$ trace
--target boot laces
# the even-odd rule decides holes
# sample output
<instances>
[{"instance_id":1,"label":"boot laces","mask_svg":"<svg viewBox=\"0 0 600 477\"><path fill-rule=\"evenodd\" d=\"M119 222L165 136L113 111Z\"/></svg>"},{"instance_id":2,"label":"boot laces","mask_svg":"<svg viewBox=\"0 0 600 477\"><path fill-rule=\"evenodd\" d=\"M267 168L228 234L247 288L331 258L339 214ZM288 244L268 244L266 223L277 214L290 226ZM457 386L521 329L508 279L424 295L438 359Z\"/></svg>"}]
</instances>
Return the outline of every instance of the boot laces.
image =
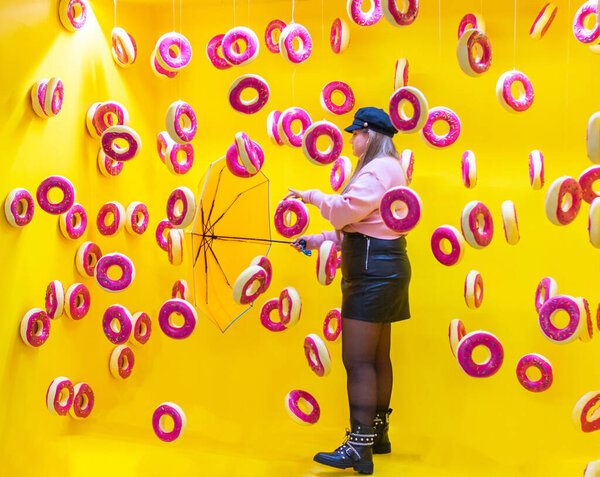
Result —
<instances>
[{"instance_id":1,"label":"boot laces","mask_svg":"<svg viewBox=\"0 0 600 477\"><path fill-rule=\"evenodd\" d=\"M355 448L350 440L351 435L351 431L348 429L346 429L346 435L342 444L336 449L335 453L342 454L349 456L351 456L351 451L355 454L358 459L360 459L360 454Z\"/></svg>"}]
</instances>

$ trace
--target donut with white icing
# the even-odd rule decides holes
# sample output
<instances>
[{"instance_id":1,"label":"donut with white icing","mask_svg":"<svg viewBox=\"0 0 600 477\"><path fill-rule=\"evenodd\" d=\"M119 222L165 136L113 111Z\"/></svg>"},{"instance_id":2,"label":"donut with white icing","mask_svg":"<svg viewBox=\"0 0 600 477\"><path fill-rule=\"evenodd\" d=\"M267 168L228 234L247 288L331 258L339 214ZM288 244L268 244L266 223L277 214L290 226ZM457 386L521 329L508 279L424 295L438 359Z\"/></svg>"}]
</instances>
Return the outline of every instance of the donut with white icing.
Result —
<instances>
[{"instance_id":1,"label":"donut with white icing","mask_svg":"<svg viewBox=\"0 0 600 477\"><path fill-rule=\"evenodd\" d=\"M312 333L305 337L304 344L304 352L309 365L313 372L318 376L322 377L328 375L331 370L331 358L326 345L318 335Z\"/></svg>"},{"instance_id":2,"label":"donut with white icing","mask_svg":"<svg viewBox=\"0 0 600 477\"><path fill-rule=\"evenodd\" d=\"M580 209L582 200L582 191L578 181L568 176L562 176L554 181L549 187L547 193L545 201L545 210L548 218L554 225L567 225L575 219Z\"/></svg>"}]
</instances>

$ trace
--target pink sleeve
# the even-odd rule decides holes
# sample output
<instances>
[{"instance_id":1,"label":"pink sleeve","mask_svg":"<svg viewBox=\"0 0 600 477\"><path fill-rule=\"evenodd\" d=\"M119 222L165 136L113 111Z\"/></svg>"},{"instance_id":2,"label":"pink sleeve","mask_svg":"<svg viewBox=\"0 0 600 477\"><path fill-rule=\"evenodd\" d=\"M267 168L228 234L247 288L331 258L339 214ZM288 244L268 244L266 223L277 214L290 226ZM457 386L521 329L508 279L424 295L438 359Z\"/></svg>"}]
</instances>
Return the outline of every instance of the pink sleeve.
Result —
<instances>
[{"instance_id":1,"label":"pink sleeve","mask_svg":"<svg viewBox=\"0 0 600 477\"><path fill-rule=\"evenodd\" d=\"M339 234L335 231L324 231L319 234L311 235L306 235L299 238L306 240L307 244L305 248L311 250L318 249L324 241L328 240L333 241L339 248L341 245L341 240L342 242L341 234Z\"/></svg>"}]
</instances>

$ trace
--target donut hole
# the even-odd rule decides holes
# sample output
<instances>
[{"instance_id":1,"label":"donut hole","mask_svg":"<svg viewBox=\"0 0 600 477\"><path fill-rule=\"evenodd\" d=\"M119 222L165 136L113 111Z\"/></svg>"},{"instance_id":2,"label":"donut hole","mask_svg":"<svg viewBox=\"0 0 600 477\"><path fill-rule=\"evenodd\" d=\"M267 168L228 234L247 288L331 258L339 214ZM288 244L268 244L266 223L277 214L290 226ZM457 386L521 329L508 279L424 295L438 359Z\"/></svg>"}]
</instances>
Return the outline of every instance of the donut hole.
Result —
<instances>
[{"instance_id":1,"label":"donut hole","mask_svg":"<svg viewBox=\"0 0 600 477\"><path fill-rule=\"evenodd\" d=\"M315 146L318 152L323 155L327 155L332 151L333 147L333 141L330 136L324 134L320 134L317 138L315 142Z\"/></svg>"},{"instance_id":2,"label":"donut hole","mask_svg":"<svg viewBox=\"0 0 600 477\"><path fill-rule=\"evenodd\" d=\"M41 337L43 333L44 328L44 324L43 321L38 319L37 321L36 319L32 325L32 332L33 336L37 337Z\"/></svg>"},{"instance_id":3,"label":"donut hole","mask_svg":"<svg viewBox=\"0 0 600 477\"><path fill-rule=\"evenodd\" d=\"M129 143L128 142L125 138L121 137L116 137L113 141L111 147L113 151L118 153L126 151L129 147Z\"/></svg>"},{"instance_id":4,"label":"donut hole","mask_svg":"<svg viewBox=\"0 0 600 477\"><path fill-rule=\"evenodd\" d=\"M175 158L176 162L180 165L185 165L188 159L188 154L185 149L181 148L178 148Z\"/></svg>"},{"instance_id":5,"label":"donut hole","mask_svg":"<svg viewBox=\"0 0 600 477\"><path fill-rule=\"evenodd\" d=\"M79 409L84 410L88 408L90 402L88 396L84 393L80 393L77 398L76 405Z\"/></svg>"},{"instance_id":6,"label":"donut hole","mask_svg":"<svg viewBox=\"0 0 600 477\"><path fill-rule=\"evenodd\" d=\"M127 355L123 353L119 357L118 364L119 362L119 369L122 370L126 370L129 366L129 360Z\"/></svg>"},{"instance_id":7,"label":"donut hole","mask_svg":"<svg viewBox=\"0 0 600 477\"><path fill-rule=\"evenodd\" d=\"M395 200L391 205L391 210L393 217L397 220L401 220L407 217L408 213L408 208L404 202L400 200Z\"/></svg>"},{"instance_id":8,"label":"donut hole","mask_svg":"<svg viewBox=\"0 0 600 477\"><path fill-rule=\"evenodd\" d=\"M174 328L179 328L183 327L185 323L185 316L177 312L173 312L169 317L168 322L169 320L169 325Z\"/></svg>"},{"instance_id":9,"label":"donut hole","mask_svg":"<svg viewBox=\"0 0 600 477\"><path fill-rule=\"evenodd\" d=\"M86 261L88 268L93 268L95 267L97 263L97 259L96 255L92 253L88 253L86 259Z\"/></svg>"},{"instance_id":10,"label":"donut hole","mask_svg":"<svg viewBox=\"0 0 600 477\"><path fill-rule=\"evenodd\" d=\"M542 374L540 370L535 366L530 366L526 369L525 373L526 377L529 381L536 382L541 380L542 378Z\"/></svg>"},{"instance_id":11,"label":"donut hole","mask_svg":"<svg viewBox=\"0 0 600 477\"><path fill-rule=\"evenodd\" d=\"M485 216L482 214L478 214L475 223L476 229L479 234L483 234L485 232L486 224Z\"/></svg>"},{"instance_id":12,"label":"donut hole","mask_svg":"<svg viewBox=\"0 0 600 477\"><path fill-rule=\"evenodd\" d=\"M434 135L442 137L447 135L450 131L450 126L447 121L440 120L433 122L432 129Z\"/></svg>"},{"instance_id":13,"label":"donut hole","mask_svg":"<svg viewBox=\"0 0 600 477\"><path fill-rule=\"evenodd\" d=\"M116 121L118 121L118 118L114 112L110 111L109 111L104 114L104 115L102 119L104 123L105 124L109 126L116 124L115 120Z\"/></svg>"},{"instance_id":14,"label":"donut hole","mask_svg":"<svg viewBox=\"0 0 600 477\"><path fill-rule=\"evenodd\" d=\"M63 387L59 392L57 399L59 406L64 407L67 405L70 395L69 389L67 387Z\"/></svg>"},{"instance_id":15,"label":"donut hole","mask_svg":"<svg viewBox=\"0 0 600 477\"><path fill-rule=\"evenodd\" d=\"M143 223L145 219L145 214L140 210L136 210L133 215L133 220L135 224L139 226L143 225Z\"/></svg>"},{"instance_id":16,"label":"donut hole","mask_svg":"<svg viewBox=\"0 0 600 477\"><path fill-rule=\"evenodd\" d=\"M290 130L292 134L296 136L300 136L302 135L304 131L304 127L302 122L298 119L294 119L290 124Z\"/></svg>"},{"instance_id":17,"label":"donut hole","mask_svg":"<svg viewBox=\"0 0 600 477\"><path fill-rule=\"evenodd\" d=\"M453 249L452 244L448 238L442 238L439 243L439 247L441 251L444 255L449 255L452 253Z\"/></svg>"},{"instance_id":18,"label":"donut hole","mask_svg":"<svg viewBox=\"0 0 600 477\"><path fill-rule=\"evenodd\" d=\"M304 43L300 36L295 36L292 40L292 46L293 50L297 52L303 50L304 48Z\"/></svg>"},{"instance_id":19,"label":"donut hole","mask_svg":"<svg viewBox=\"0 0 600 477\"><path fill-rule=\"evenodd\" d=\"M74 213L76 214L72 214L70 218L70 223L72 227L77 229L77 228L81 227L82 221L82 217L80 213Z\"/></svg>"},{"instance_id":20,"label":"donut hole","mask_svg":"<svg viewBox=\"0 0 600 477\"><path fill-rule=\"evenodd\" d=\"M598 18L596 14L592 12L590 12L590 13L583 17L582 22L583 27L587 30L594 30L598 21Z\"/></svg>"},{"instance_id":21,"label":"donut hole","mask_svg":"<svg viewBox=\"0 0 600 477\"><path fill-rule=\"evenodd\" d=\"M184 203L182 199L177 199L173 207L173 214L176 218L180 218L183 214L183 211Z\"/></svg>"},{"instance_id":22,"label":"donut hole","mask_svg":"<svg viewBox=\"0 0 600 477\"><path fill-rule=\"evenodd\" d=\"M254 295L263 284L263 281L258 278L255 278L250 284L245 293L247 295L245 296L250 296Z\"/></svg>"},{"instance_id":23,"label":"donut hole","mask_svg":"<svg viewBox=\"0 0 600 477\"><path fill-rule=\"evenodd\" d=\"M359 9L364 15L368 15L370 14L374 11L375 7L375 2L372 0L363 0L359 5Z\"/></svg>"},{"instance_id":24,"label":"donut hole","mask_svg":"<svg viewBox=\"0 0 600 477\"><path fill-rule=\"evenodd\" d=\"M281 32L282 31L278 28L271 30L270 35L269 35L271 43L272 43L278 46L279 42Z\"/></svg>"},{"instance_id":25,"label":"donut hole","mask_svg":"<svg viewBox=\"0 0 600 477\"><path fill-rule=\"evenodd\" d=\"M585 416L586 421L591 422L589 421L594 421L600 418L600 401L598 401L588 409Z\"/></svg>"},{"instance_id":26,"label":"donut hole","mask_svg":"<svg viewBox=\"0 0 600 477\"><path fill-rule=\"evenodd\" d=\"M145 321L141 320L138 323L136 330L138 335L143 336L145 336L148 332L148 327Z\"/></svg>"},{"instance_id":27,"label":"donut hole","mask_svg":"<svg viewBox=\"0 0 600 477\"><path fill-rule=\"evenodd\" d=\"M187 131L191 130L192 126L192 122L190 117L186 114L181 114L178 121L179 125L182 130Z\"/></svg>"},{"instance_id":28,"label":"donut hole","mask_svg":"<svg viewBox=\"0 0 600 477\"><path fill-rule=\"evenodd\" d=\"M159 419L159 426L162 432L167 433L172 433L175 428L175 422L173 418L169 415L167 414L163 414Z\"/></svg>"},{"instance_id":29,"label":"donut hole","mask_svg":"<svg viewBox=\"0 0 600 477\"><path fill-rule=\"evenodd\" d=\"M334 334L339 326L339 318L336 316L334 316L329 320L327 328L330 334Z\"/></svg>"},{"instance_id":30,"label":"donut hole","mask_svg":"<svg viewBox=\"0 0 600 477\"><path fill-rule=\"evenodd\" d=\"M346 95L340 90L336 89L334 90L333 90L330 96L330 100L334 105L339 107L343 105L344 104L346 100Z\"/></svg>"},{"instance_id":31,"label":"donut hole","mask_svg":"<svg viewBox=\"0 0 600 477\"><path fill-rule=\"evenodd\" d=\"M567 311L562 309L558 309L551 315L550 320L551 324L556 328L561 330L565 328L569 325L570 321L570 316Z\"/></svg>"},{"instance_id":32,"label":"donut hole","mask_svg":"<svg viewBox=\"0 0 600 477\"><path fill-rule=\"evenodd\" d=\"M414 117L415 113L414 107L412 103L406 99L402 99L398 106L398 111L402 119L406 121Z\"/></svg>"},{"instance_id":33,"label":"donut hole","mask_svg":"<svg viewBox=\"0 0 600 477\"><path fill-rule=\"evenodd\" d=\"M116 220L116 217L113 211L107 211L104 216L102 221L104 226L109 227L113 225Z\"/></svg>"},{"instance_id":34,"label":"donut hole","mask_svg":"<svg viewBox=\"0 0 600 477\"><path fill-rule=\"evenodd\" d=\"M16 207L17 213L17 215L22 216L26 215L25 214L28 209L28 201L24 198L20 200L19 200Z\"/></svg>"},{"instance_id":35,"label":"donut hole","mask_svg":"<svg viewBox=\"0 0 600 477\"><path fill-rule=\"evenodd\" d=\"M482 365L485 364L489 361L491 357L491 353L488 347L481 345L477 345L472 352L472 361L478 365Z\"/></svg>"},{"instance_id":36,"label":"donut hole","mask_svg":"<svg viewBox=\"0 0 600 477\"><path fill-rule=\"evenodd\" d=\"M249 105L258 100L259 96L258 92L256 89L248 87L249 88L245 88L241 91L240 98L241 102L245 105Z\"/></svg>"},{"instance_id":37,"label":"donut hole","mask_svg":"<svg viewBox=\"0 0 600 477\"><path fill-rule=\"evenodd\" d=\"M167 51L168 55L172 58L174 59L179 57L181 53L181 49L179 45L175 43L171 45L170 45Z\"/></svg>"},{"instance_id":38,"label":"donut hole","mask_svg":"<svg viewBox=\"0 0 600 477\"><path fill-rule=\"evenodd\" d=\"M120 321L116 318L113 318L110 323L110 328L114 333L119 334L120 334L121 330L121 325Z\"/></svg>"},{"instance_id":39,"label":"donut hole","mask_svg":"<svg viewBox=\"0 0 600 477\"><path fill-rule=\"evenodd\" d=\"M297 216L292 210L288 210L284 212L283 217L283 222L284 226L289 227L293 227L298 220Z\"/></svg>"},{"instance_id":40,"label":"donut hole","mask_svg":"<svg viewBox=\"0 0 600 477\"><path fill-rule=\"evenodd\" d=\"M484 58L485 52L483 45L479 42L475 42L472 48L471 49L471 56L476 63L479 63Z\"/></svg>"},{"instance_id":41,"label":"donut hole","mask_svg":"<svg viewBox=\"0 0 600 477\"><path fill-rule=\"evenodd\" d=\"M69 13L71 17L74 21L78 21L82 19L81 18L83 14L83 9L81 4L79 3L73 2L75 3L72 3L69 9Z\"/></svg>"},{"instance_id":42,"label":"donut hole","mask_svg":"<svg viewBox=\"0 0 600 477\"><path fill-rule=\"evenodd\" d=\"M245 52L248 48L248 46L247 42L242 39L239 39L232 43L232 51L237 54L240 55Z\"/></svg>"},{"instance_id":43,"label":"donut hole","mask_svg":"<svg viewBox=\"0 0 600 477\"><path fill-rule=\"evenodd\" d=\"M63 201L65 197L63 192L60 188L56 187L52 187L48 192L47 194L47 198L50 203L55 205L58 204Z\"/></svg>"},{"instance_id":44,"label":"donut hole","mask_svg":"<svg viewBox=\"0 0 600 477\"><path fill-rule=\"evenodd\" d=\"M573 198L572 194L567 192L561 197L560 202L560 208L563 212L567 212L572 207L573 203Z\"/></svg>"},{"instance_id":45,"label":"donut hole","mask_svg":"<svg viewBox=\"0 0 600 477\"><path fill-rule=\"evenodd\" d=\"M309 401L308 401L304 398L301 397L297 400L296 405L297 407L300 412L307 415L311 414L313 411L313 407Z\"/></svg>"},{"instance_id":46,"label":"donut hole","mask_svg":"<svg viewBox=\"0 0 600 477\"><path fill-rule=\"evenodd\" d=\"M520 81L513 81L510 88L510 92L512 97L519 101L520 101L524 100L526 95L525 88L522 82Z\"/></svg>"},{"instance_id":47,"label":"donut hole","mask_svg":"<svg viewBox=\"0 0 600 477\"><path fill-rule=\"evenodd\" d=\"M85 302L85 301L84 297L82 293L78 293L75 298L74 303L74 308L81 308L84 306Z\"/></svg>"}]
</instances>

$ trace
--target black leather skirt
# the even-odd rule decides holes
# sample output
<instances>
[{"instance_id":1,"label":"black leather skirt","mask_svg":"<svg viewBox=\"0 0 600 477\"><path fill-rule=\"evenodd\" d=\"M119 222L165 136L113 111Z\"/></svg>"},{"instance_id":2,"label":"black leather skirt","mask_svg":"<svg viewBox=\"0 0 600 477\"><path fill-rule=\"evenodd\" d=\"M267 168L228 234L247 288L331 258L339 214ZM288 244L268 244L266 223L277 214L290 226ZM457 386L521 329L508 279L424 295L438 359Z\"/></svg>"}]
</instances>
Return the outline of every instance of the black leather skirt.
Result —
<instances>
[{"instance_id":1,"label":"black leather skirt","mask_svg":"<svg viewBox=\"0 0 600 477\"><path fill-rule=\"evenodd\" d=\"M341 283L342 295L341 317L371 322L393 322L410 318L408 292L411 273L411 267L406 252L406 239L402 237L391 240L379 239L356 233L345 233L342 245L342 260L341 265L342 279Z\"/></svg>"}]
</instances>

